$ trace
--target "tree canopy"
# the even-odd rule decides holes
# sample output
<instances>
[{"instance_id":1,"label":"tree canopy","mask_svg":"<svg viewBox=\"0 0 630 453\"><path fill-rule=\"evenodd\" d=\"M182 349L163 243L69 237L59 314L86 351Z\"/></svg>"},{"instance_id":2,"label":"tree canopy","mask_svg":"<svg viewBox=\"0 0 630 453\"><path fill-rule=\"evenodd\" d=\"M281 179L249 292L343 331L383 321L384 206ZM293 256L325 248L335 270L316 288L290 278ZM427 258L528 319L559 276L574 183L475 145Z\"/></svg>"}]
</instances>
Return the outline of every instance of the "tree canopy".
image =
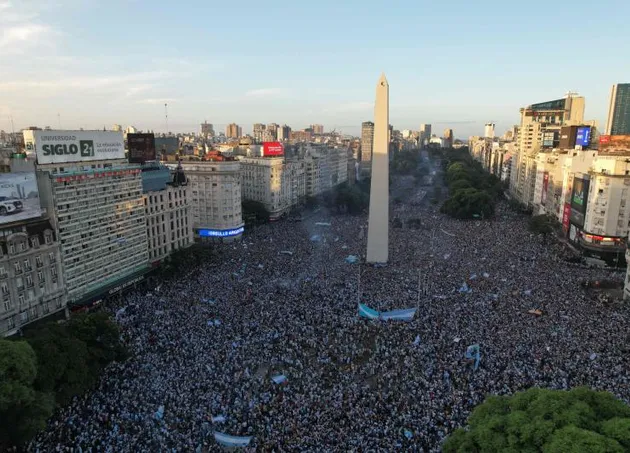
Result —
<instances>
[{"instance_id":1,"label":"tree canopy","mask_svg":"<svg viewBox=\"0 0 630 453\"><path fill-rule=\"evenodd\" d=\"M584 387L580 387L567 391L563 391L534 388L508 396L489 396L484 403L474 409L468 420L468 429L460 428L453 432L442 446L445 453L492 452L533 452L556 453L578 452L601 453L608 452L612 453L630 451L630 407L607 392L594 391Z\"/></svg>"},{"instance_id":2,"label":"tree canopy","mask_svg":"<svg viewBox=\"0 0 630 453\"><path fill-rule=\"evenodd\" d=\"M546 235L552 233L554 228L554 224L552 219L548 216L543 214L544 215L537 215L530 218L528 222L528 227L530 231L537 234L541 234Z\"/></svg>"}]
</instances>

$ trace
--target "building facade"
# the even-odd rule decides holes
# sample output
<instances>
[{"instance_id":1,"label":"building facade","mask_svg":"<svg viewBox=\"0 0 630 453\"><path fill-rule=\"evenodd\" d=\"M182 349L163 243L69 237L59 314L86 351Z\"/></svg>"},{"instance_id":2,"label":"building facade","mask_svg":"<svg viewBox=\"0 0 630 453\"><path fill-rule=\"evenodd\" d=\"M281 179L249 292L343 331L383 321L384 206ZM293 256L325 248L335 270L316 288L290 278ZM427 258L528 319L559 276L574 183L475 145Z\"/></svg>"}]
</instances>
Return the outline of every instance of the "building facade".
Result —
<instances>
[{"instance_id":1,"label":"building facade","mask_svg":"<svg viewBox=\"0 0 630 453\"><path fill-rule=\"evenodd\" d=\"M53 228L47 219L35 219L4 226L0 232L0 335L7 336L15 334L25 325L41 318L56 314L63 314L66 310L66 294L60 256L60 247Z\"/></svg>"},{"instance_id":2,"label":"building facade","mask_svg":"<svg viewBox=\"0 0 630 453\"><path fill-rule=\"evenodd\" d=\"M75 165L42 165L37 168L38 183L42 202L51 216L51 221L61 245L61 257L70 304L79 304L89 295L125 279L148 271L147 236L140 167L121 161L95 161L89 166Z\"/></svg>"},{"instance_id":3,"label":"building facade","mask_svg":"<svg viewBox=\"0 0 630 453\"><path fill-rule=\"evenodd\" d=\"M432 128L431 124L421 124L420 126L419 137L420 146L423 147L427 145L432 135Z\"/></svg>"},{"instance_id":4,"label":"building facade","mask_svg":"<svg viewBox=\"0 0 630 453\"><path fill-rule=\"evenodd\" d=\"M236 123L232 123L226 126L226 137L229 138L240 138L242 135L242 128L238 125Z\"/></svg>"},{"instance_id":5,"label":"building facade","mask_svg":"<svg viewBox=\"0 0 630 453\"><path fill-rule=\"evenodd\" d=\"M448 128L444 130L444 147L448 148L452 148L454 143L453 129Z\"/></svg>"},{"instance_id":6,"label":"building facade","mask_svg":"<svg viewBox=\"0 0 630 453\"><path fill-rule=\"evenodd\" d=\"M149 262L153 265L157 265L172 253L178 250L189 247L193 243L192 226L192 211L186 178L180 165L172 176L168 168L158 164L144 165L142 170L143 186L143 195L145 211Z\"/></svg>"},{"instance_id":7,"label":"building facade","mask_svg":"<svg viewBox=\"0 0 630 453\"><path fill-rule=\"evenodd\" d=\"M261 142L265 139L264 135L266 128L264 124L260 123L255 123L253 126L253 137L256 142Z\"/></svg>"},{"instance_id":8,"label":"building facade","mask_svg":"<svg viewBox=\"0 0 630 453\"><path fill-rule=\"evenodd\" d=\"M320 135L324 134L324 126L320 124L311 124L310 127L315 135Z\"/></svg>"},{"instance_id":9,"label":"building facade","mask_svg":"<svg viewBox=\"0 0 630 453\"><path fill-rule=\"evenodd\" d=\"M287 125L286 124L278 128L277 135L277 140L282 142L287 141L291 139L291 128Z\"/></svg>"},{"instance_id":10,"label":"building facade","mask_svg":"<svg viewBox=\"0 0 630 453\"><path fill-rule=\"evenodd\" d=\"M630 83L614 84L611 91L606 129L606 135L630 135Z\"/></svg>"},{"instance_id":11,"label":"building facade","mask_svg":"<svg viewBox=\"0 0 630 453\"><path fill-rule=\"evenodd\" d=\"M187 177L192 211L192 218L193 236L196 241L204 242L218 240L228 240L239 238L244 231L241 204L241 186L240 163L234 160L224 160L221 161L182 162L182 167Z\"/></svg>"}]
</instances>

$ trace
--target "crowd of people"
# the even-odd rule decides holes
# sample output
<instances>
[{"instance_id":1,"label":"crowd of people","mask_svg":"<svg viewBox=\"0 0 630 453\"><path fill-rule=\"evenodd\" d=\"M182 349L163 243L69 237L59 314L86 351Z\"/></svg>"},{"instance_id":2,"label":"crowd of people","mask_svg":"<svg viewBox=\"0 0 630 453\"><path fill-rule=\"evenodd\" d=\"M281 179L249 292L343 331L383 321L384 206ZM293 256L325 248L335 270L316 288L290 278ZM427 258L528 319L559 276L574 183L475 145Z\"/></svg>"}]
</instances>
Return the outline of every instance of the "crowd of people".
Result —
<instances>
[{"instance_id":1,"label":"crowd of people","mask_svg":"<svg viewBox=\"0 0 630 453\"><path fill-rule=\"evenodd\" d=\"M608 271L574 266L526 230L526 219L500 204L494 220L464 222L447 218L428 202L415 207L404 201L392 208L404 227L390 229L390 260L384 268L346 262L347 255L366 256L367 216L327 215L322 211L302 223L280 222L249 230L242 241L219 245L222 260L219 266L199 266L178 280L164 282L155 288L126 295L122 301L107 307L115 316L132 355L126 362L109 365L96 390L59 410L47 429L31 445L33 451L155 452L221 451L212 433L251 437L248 451L387 451L399 448L435 453L452 430L465 424L468 414L490 394L502 395L537 386L562 390L582 385L611 392L627 402L630 398L627 349L628 309L621 304L593 299L580 284L585 281L616 278ZM356 314L359 301L377 310L418 307L413 322L366 320ZM468 345L479 344L481 359L477 370L464 356ZM407 221L420 217L421 224L409 229ZM288 380L278 385L270 377L284 375Z\"/></svg>"}]
</instances>

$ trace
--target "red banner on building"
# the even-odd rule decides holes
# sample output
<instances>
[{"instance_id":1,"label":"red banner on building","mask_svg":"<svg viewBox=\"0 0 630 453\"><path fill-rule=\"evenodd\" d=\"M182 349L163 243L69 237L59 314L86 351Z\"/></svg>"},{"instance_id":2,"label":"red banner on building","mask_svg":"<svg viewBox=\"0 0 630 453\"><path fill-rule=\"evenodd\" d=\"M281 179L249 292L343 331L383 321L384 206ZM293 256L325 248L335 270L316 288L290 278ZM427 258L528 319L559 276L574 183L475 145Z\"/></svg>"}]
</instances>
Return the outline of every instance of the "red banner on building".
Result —
<instances>
[{"instance_id":1,"label":"red banner on building","mask_svg":"<svg viewBox=\"0 0 630 453\"><path fill-rule=\"evenodd\" d=\"M565 203L563 211L563 219L562 221L563 229L566 233L567 232L569 228L569 224L571 212L571 207L570 203Z\"/></svg>"},{"instance_id":2,"label":"red banner on building","mask_svg":"<svg viewBox=\"0 0 630 453\"><path fill-rule=\"evenodd\" d=\"M284 149L282 143L278 142L263 142L263 157L275 157L284 155Z\"/></svg>"}]
</instances>

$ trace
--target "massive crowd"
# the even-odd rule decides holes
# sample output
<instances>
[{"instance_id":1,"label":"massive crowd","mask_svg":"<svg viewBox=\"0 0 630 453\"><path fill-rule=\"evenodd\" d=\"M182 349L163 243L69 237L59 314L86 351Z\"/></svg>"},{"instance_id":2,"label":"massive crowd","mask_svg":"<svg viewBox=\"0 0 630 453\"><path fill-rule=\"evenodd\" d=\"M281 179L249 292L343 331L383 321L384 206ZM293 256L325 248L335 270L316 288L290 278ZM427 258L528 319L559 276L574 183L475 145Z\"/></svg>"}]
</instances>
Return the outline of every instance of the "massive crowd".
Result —
<instances>
[{"instance_id":1,"label":"massive crowd","mask_svg":"<svg viewBox=\"0 0 630 453\"><path fill-rule=\"evenodd\" d=\"M97 389L57 413L47 429L32 444L32 451L77 451L142 452L221 451L211 434L216 431L238 436L252 436L249 451L386 451L398 448L434 453L451 430L464 424L471 410L489 394L507 394L534 386L561 389L582 385L610 391L626 401L630 400L627 346L628 308L592 298L579 283L611 277L610 272L571 265L526 230L526 221L500 204L495 220L465 222L449 219L428 203L416 207L404 202L392 208L399 219L421 218L420 227L390 229L390 263L378 268L345 262L347 255L365 256L368 217L318 214L303 223L280 222L251 230L241 242L221 245L223 260L219 266L195 268L179 281L163 283L150 291L135 292L108 308L115 313L133 357L108 367ZM419 307L412 323L372 321L357 317L358 300L377 310ZM463 357L468 345L480 344L481 360L476 372ZM281 373L288 379L277 385L270 378ZM470 291L459 291L465 282Z\"/></svg>"}]
</instances>

